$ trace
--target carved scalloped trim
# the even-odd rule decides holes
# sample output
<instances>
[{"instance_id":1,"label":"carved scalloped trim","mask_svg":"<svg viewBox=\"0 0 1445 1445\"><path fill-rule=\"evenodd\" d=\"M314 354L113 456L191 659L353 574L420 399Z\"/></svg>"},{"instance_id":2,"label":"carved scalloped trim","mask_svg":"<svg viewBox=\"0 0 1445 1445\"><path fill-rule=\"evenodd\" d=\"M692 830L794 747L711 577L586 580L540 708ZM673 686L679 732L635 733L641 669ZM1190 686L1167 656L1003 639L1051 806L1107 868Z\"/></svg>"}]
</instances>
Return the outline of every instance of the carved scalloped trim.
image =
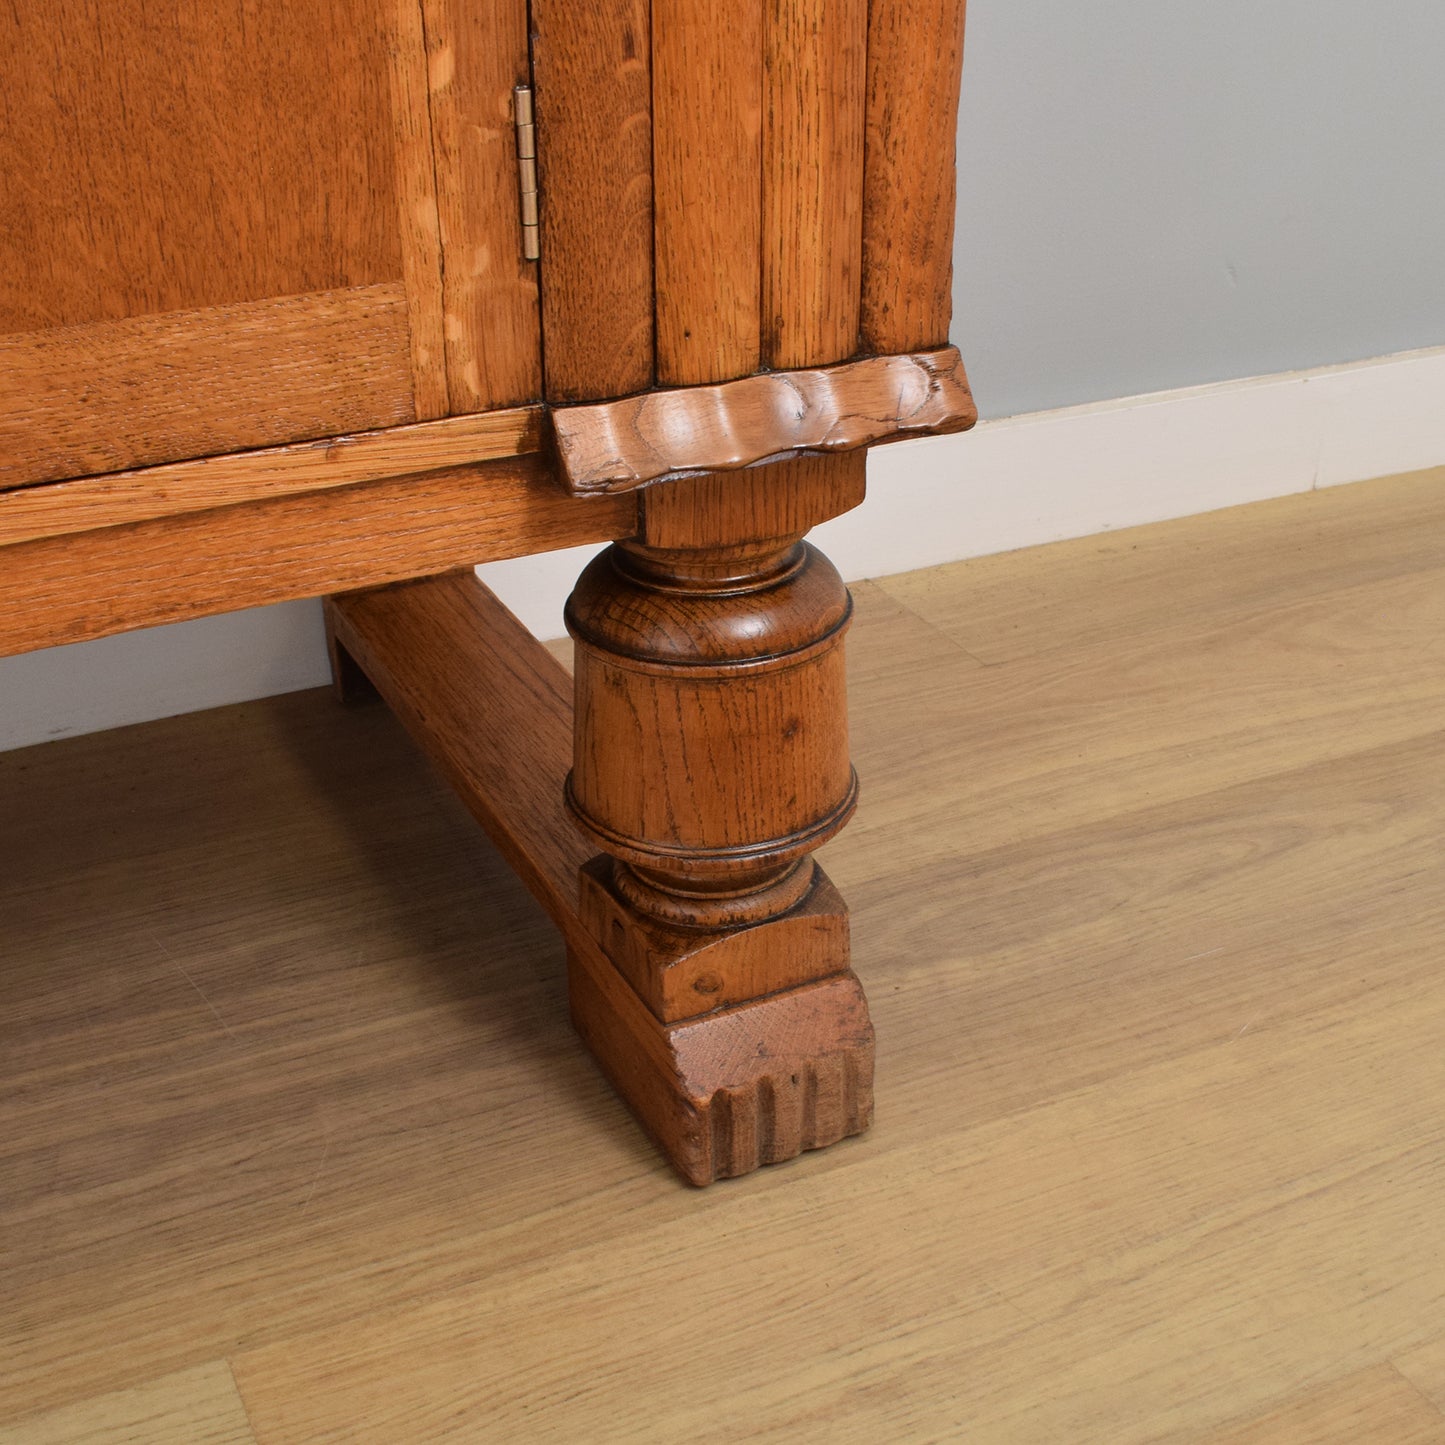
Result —
<instances>
[{"instance_id":1,"label":"carved scalloped trim","mask_svg":"<svg viewBox=\"0 0 1445 1445\"><path fill-rule=\"evenodd\" d=\"M978 415L956 347L929 352L869 358L829 368L761 374L717 385L658 390L604 403L555 409L552 414L562 478L569 491L580 494L631 490L658 481L710 471L735 470L797 454L839 452L915 436L952 433L972 427Z\"/></svg>"}]
</instances>

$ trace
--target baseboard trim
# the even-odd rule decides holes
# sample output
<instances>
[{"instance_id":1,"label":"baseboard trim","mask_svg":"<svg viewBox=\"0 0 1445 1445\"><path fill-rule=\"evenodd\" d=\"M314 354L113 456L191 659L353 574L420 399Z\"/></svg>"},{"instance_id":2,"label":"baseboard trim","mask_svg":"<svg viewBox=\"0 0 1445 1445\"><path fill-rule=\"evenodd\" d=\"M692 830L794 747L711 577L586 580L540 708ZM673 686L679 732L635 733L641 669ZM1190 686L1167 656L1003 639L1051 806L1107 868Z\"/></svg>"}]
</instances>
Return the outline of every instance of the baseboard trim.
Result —
<instances>
[{"instance_id":1,"label":"baseboard trim","mask_svg":"<svg viewBox=\"0 0 1445 1445\"><path fill-rule=\"evenodd\" d=\"M1344 483L1445 464L1445 346L1361 363L1232 381L984 422L968 435L903 443L878 450L870 457L869 502L820 529L815 539L850 581L1194 514Z\"/></svg>"}]
</instances>

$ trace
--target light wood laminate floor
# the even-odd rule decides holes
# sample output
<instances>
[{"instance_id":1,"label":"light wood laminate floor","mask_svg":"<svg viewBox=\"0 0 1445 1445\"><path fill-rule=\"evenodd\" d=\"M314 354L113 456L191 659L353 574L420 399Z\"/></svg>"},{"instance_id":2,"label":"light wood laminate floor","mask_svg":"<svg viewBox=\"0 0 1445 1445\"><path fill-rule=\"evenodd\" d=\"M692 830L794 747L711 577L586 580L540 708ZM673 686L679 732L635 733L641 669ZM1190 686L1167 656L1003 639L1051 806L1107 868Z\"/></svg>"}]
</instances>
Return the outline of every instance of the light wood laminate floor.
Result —
<instances>
[{"instance_id":1,"label":"light wood laminate floor","mask_svg":"<svg viewBox=\"0 0 1445 1445\"><path fill-rule=\"evenodd\" d=\"M1405 1444L1445 1441L1445 471L1350 487L863 584L849 650L862 809L824 858L854 909L855 956L879 1028L878 1123L863 1139L699 1193L675 1181L569 1033L558 938L388 715L303 694L0 755L0 1442L866 1442Z\"/></svg>"}]
</instances>

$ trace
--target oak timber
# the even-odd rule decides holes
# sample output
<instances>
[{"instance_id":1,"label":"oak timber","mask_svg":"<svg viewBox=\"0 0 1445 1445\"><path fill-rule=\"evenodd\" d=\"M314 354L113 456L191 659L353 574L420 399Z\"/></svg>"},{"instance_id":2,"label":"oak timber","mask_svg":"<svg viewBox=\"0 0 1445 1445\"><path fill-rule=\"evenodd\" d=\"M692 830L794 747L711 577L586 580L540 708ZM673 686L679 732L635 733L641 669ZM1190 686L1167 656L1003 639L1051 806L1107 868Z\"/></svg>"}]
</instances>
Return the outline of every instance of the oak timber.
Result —
<instances>
[{"instance_id":1,"label":"oak timber","mask_svg":"<svg viewBox=\"0 0 1445 1445\"><path fill-rule=\"evenodd\" d=\"M952 303L952 257L956 188L956 126L964 43L965 0L934 0L921 7L906 0L870 0L862 255L862 339L865 350L885 354L941 346L948 340Z\"/></svg>"},{"instance_id":2,"label":"oak timber","mask_svg":"<svg viewBox=\"0 0 1445 1445\"><path fill-rule=\"evenodd\" d=\"M623 395L651 386L654 376L653 240L650 15L648 0L532 0L532 49L541 195L541 261L543 352L546 399L555 403Z\"/></svg>"},{"instance_id":3,"label":"oak timber","mask_svg":"<svg viewBox=\"0 0 1445 1445\"><path fill-rule=\"evenodd\" d=\"M11 487L410 422L414 419L406 301L401 285L386 284L0 336L0 487Z\"/></svg>"},{"instance_id":4,"label":"oak timber","mask_svg":"<svg viewBox=\"0 0 1445 1445\"><path fill-rule=\"evenodd\" d=\"M590 942L568 948L569 995L574 1025L612 1084L682 1176L697 1186L742 1176L866 1131L873 1118L874 1033L858 978L848 971L698 1018L665 1025L646 1007L596 944Z\"/></svg>"},{"instance_id":5,"label":"oak timber","mask_svg":"<svg viewBox=\"0 0 1445 1445\"><path fill-rule=\"evenodd\" d=\"M448 409L441 236L428 87L428 64L420 0L380 0L387 37L386 53L396 155L396 209L402 240L402 265L408 314L408 332L416 419L427 420L445 415Z\"/></svg>"},{"instance_id":6,"label":"oak timber","mask_svg":"<svg viewBox=\"0 0 1445 1445\"><path fill-rule=\"evenodd\" d=\"M831 838L851 815L858 790L847 747L843 641L852 613L850 596L832 565L814 547L774 543L752 575L738 568L706 590L691 571L644 571L634 559L656 555L623 543L589 563L567 603L566 628L577 644L575 670L578 725L568 797L577 818L607 853L625 860L659 888L674 880L681 897L661 915L697 927L722 927L744 889Z\"/></svg>"},{"instance_id":7,"label":"oak timber","mask_svg":"<svg viewBox=\"0 0 1445 1445\"><path fill-rule=\"evenodd\" d=\"M640 977L631 985L599 945L610 940L615 948L636 929L624 902L600 921L589 897L608 907L610 870L600 858L582 870L590 850L562 804L573 735L570 683L564 670L469 572L328 599L328 622L341 684L352 659L379 690L568 941L573 1020L606 1072L675 1165L693 1184L744 1173L867 1128L872 1108L872 1030L858 980L846 972L847 920L836 893L822 876L804 906L775 923L719 938L652 927L632 942ZM652 955L678 945L702 965L673 971L651 1012Z\"/></svg>"},{"instance_id":8,"label":"oak timber","mask_svg":"<svg viewBox=\"0 0 1445 1445\"><path fill-rule=\"evenodd\" d=\"M0 484L44 480L443 415L446 410L440 256L419 0L351 0L257 12L231 0L162 17L132 0L96 7L81 0L62 0L31 17L17 10L0 21L0 187L7 199L0 328L23 352L0 356L9 404L60 429L59 452L42 450L37 468L12 441ZM351 314L357 350L334 338L309 372L305 340L286 335L285 306L312 297L394 292L405 304L389 342L401 341L405 386L384 367L365 315ZM247 356L217 355L212 319L230 312L247 318L254 332L274 320L278 336L253 335ZM91 348L101 351L101 388L84 421L67 415L92 379L86 365ZM204 388L212 365L238 363L235 396L213 395ZM405 413L374 404L378 385L404 392ZM336 394L345 385L354 396L348 418L336 414ZM166 347L152 355L150 324L167 328ZM30 371L24 351L44 351L49 370ZM116 397L132 388L140 409L131 417ZM197 418L213 427L202 439L183 419Z\"/></svg>"},{"instance_id":9,"label":"oak timber","mask_svg":"<svg viewBox=\"0 0 1445 1445\"><path fill-rule=\"evenodd\" d=\"M243 0L215 0L158 11L139 0L49 0L0 10L0 196L4 197L4 264L0 268L0 334L85 325L401 282L404 248L396 199L395 126L402 122L387 82L393 11L416 10L418 0L336 0L332 3L258 7Z\"/></svg>"},{"instance_id":10,"label":"oak timber","mask_svg":"<svg viewBox=\"0 0 1445 1445\"><path fill-rule=\"evenodd\" d=\"M265 449L0 492L0 546L301 492L340 487L448 466L502 458L541 450L542 410L529 407L464 416Z\"/></svg>"},{"instance_id":11,"label":"oak timber","mask_svg":"<svg viewBox=\"0 0 1445 1445\"><path fill-rule=\"evenodd\" d=\"M527 8L517 3L476 4L474 0L420 0L425 23L429 103L442 245L447 386L452 414L516 405L542 395L537 267L522 258L517 222L517 174L512 109L512 88L528 79Z\"/></svg>"},{"instance_id":12,"label":"oak timber","mask_svg":"<svg viewBox=\"0 0 1445 1445\"><path fill-rule=\"evenodd\" d=\"M576 644L574 742L566 793L569 809L603 854L583 871L579 919L584 942L568 941L572 1018L600 1064L685 1178L702 1185L828 1145L867 1128L872 1118L873 1034L862 989L850 970L847 908L810 856L851 818L859 789L848 751L843 643L853 606L836 569L800 537L847 501L860 469L849 457L824 457L646 489L639 498L639 531L592 559L566 603L565 623Z\"/></svg>"},{"instance_id":13,"label":"oak timber","mask_svg":"<svg viewBox=\"0 0 1445 1445\"><path fill-rule=\"evenodd\" d=\"M577 500L560 491L542 457L530 455L239 505L14 545L0 552L0 656L238 608L391 582L452 570L479 562L628 535L636 526L634 497Z\"/></svg>"},{"instance_id":14,"label":"oak timber","mask_svg":"<svg viewBox=\"0 0 1445 1445\"><path fill-rule=\"evenodd\" d=\"M844 452L913 436L948 434L967 429L977 421L977 413L957 348L947 347L939 351L869 358L826 369L766 373L716 385L661 390L594 405L556 408L552 413L562 480L576 494L623 491L691 473L737 470L792 454Z\"/></svg>"},{"instance_id":15,"label":"oak timber","mask_svg":"<svg viewBox=\"0 0 1445 1445\"><path fill-rule=\"evenodd\" d=\"M798 906L765 927L745 927L720 935L638 916L618 890L610 860L600 856L584 865L576 908L581 927L594 938L609 942L607 960L651 1013L663 1024L683 1023L720 1008L732 1008L835 975L848 957L848 918L845 904L821 869L811 869L810 885ZM804 1147L797 1139L790 1150L775 1150L778 1158L790 1158ZM866 1102L854 1077L854 1108Z\"/></svg>"},{"instance_id":16,"label":"oak timber","mask_svg":"<svg viewBox=\"0 0 1445 1445\"><path fill-rule=\"evenodd\" d=\"M470 572L329 598L328 618L336 683L343 697L357 693L357 667L392 706L568 940L573 1020L604 1069L681 1174L698 1185L790 1158L866 1128L872 1113L873 1036L861 987L848 969L847 909L807 853L841 828L857 796L844 722L842 639L851 609L846 591L825 558L797 546L797 534L836 511L844 491L831 474L859 469L816 461L729 480L726 495L691 489L688 524L709 539L689 550L668 506L640 527L639 552L606 552L588 568L568 604L568 627L579 640L575 715L566 673ZM623 562L680 568L734 555L723 586L692 586L684 596L622 571ZM577 821L610 856L591 860ZM760 586L743 586L747 565L759 572Z\"/></svg>"},{"instance_id":17,"label":"oak timber","mask_svg":"<svg viewBox=\"0 0 1445 1445\"><path fill-rule=\"evenodd\" d=\"M862 504L866 494L866 451L825 456L800 456L762 465L743 474L713 472L671 481L667 485L648 488L638 495L638 537L649 546L664 549L696 549L710 544L722 527L737 545L754 545L779 536L803 533Z\"/></svg>"},{"instance_id":18,"label":"oak timber","mask_svg":"<svg viewBox=\"0 0 1445 1445\"><path fill-rule=\"evenodd\" d=\"M328 626L447 779L535 898L564 931L576 931L576 876L592 851L569 818L562 798L572 747L572 687L565 671L471 571L328 598Z\"/></svg>"},{"instance_id":19,"label":"oak timber","mask_svg":"<svg viewBox=\"0 0 1445 1445\"><path fill-rule=\"evenodd\" d=\"M869 1139L700 1194L677 1185L576 1046L565 1019L563 957L551 925L383 708L342 714L318 691L0 756L0 947L6 990L0 1158L0 1421L230 1359L258 1440L691 1439L1208 1445L1255 1422L1353 1426L1351 1445L1400 1445L1441 1426L1398 1382L1390 1360L1438 1413L1445 1401L1441 1092L1445 577L1428 543L1445 527L1445 474L1318 493L996 559L935 573L929 621L895 599L900 582L860 585L850 646L854 753L867 784L859 817L827 851L826 867L847 895L879 1033L883 1107ZM677 1342L686 1321L706 1332L706 1368ZM1091 568L1105 618L1088 621Z\"/></svg>"},{"instance_id":20,"label":"oak timber","mask_svg":"<svg viewBox=\"0 0 1445 1445\"><path fill-rule=\"evenodd\" d=\"M653 0L652 30L657 367L658 384L673 386L716 382L754 373L761 363L762 203L762 116L764 0L745 0L729 6L723 22L711 0Z\"/></svg>"},{"instance_id":21,"label":"oak timber","mask_svg":"<svg viewBox=\"0 0 1445 1445\"><path fill-rule=\"evenodd\" d=\"M767 365L782 370L832 364L855 354L859 345L868 0L769 0L765 38L763 153L763 352Z\"/></svg>"}]
</instances>

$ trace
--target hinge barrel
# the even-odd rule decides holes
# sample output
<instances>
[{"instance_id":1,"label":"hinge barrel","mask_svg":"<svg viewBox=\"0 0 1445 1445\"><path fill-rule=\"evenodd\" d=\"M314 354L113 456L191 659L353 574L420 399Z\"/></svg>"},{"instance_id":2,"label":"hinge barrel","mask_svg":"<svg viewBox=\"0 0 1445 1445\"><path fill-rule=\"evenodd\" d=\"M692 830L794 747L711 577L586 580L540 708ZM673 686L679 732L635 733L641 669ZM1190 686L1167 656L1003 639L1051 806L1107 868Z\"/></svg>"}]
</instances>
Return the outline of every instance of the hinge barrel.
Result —
<instances>
[{"instance_id":1,"label":"hinge barrel","mask_svg":"<svg viewBox=\"0 0 1445 1445\"><path fill-rule=\"evenodd\" d=\"M534 116L533 93L529 86L519 85L514 88L514 111L519 174L520 214L523 257L530 262L540 258L540 231L536 152L536 130Z\"/></svg>"}]
</instances>

